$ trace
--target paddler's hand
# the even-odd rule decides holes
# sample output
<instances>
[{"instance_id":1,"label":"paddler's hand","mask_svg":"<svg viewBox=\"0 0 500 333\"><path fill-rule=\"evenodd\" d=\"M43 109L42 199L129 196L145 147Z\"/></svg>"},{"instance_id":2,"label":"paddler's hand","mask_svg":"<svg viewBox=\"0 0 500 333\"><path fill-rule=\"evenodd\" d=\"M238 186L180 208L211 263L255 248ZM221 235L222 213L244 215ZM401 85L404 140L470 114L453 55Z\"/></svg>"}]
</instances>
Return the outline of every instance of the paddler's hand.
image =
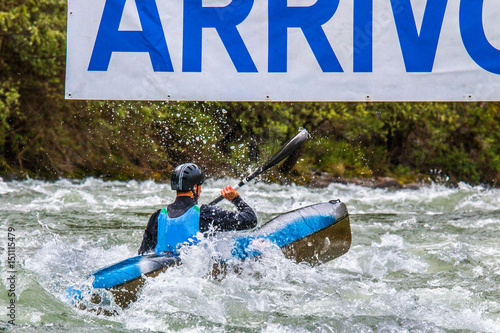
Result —
<instances>
[{"instance_id":1,"label":"paddler's hand","mask_svg":"<svg viewBox=\"0 0 500 333\"><path fill-rule=\"evenodd\" d=\"M222 189L221 194L223 197L229 201L231 201L239 195L237 191L231 186L227 186Z\"/></svg>"}]
</instances>

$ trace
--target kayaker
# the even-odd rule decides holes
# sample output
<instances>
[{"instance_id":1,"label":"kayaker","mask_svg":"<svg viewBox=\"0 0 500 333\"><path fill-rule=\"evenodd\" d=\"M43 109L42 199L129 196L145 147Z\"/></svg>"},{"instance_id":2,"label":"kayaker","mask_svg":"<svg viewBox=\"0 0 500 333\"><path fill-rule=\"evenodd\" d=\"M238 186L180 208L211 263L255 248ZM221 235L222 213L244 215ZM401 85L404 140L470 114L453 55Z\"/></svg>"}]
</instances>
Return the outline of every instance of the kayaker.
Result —
<instances>
[{"instance_id":1,"label":"kayaker","mask_svg":"<svg viewBox=\"0 0 500 333\"><path fill-rule=\"evenodd\" d=\"M142 243L138 251L139 255L154 252L158 254L169 251L177 254L178 245L186 242L191 243L196 243L195 235L199 232L203 233L250 229L256 226L257 222L256 214L251 207L247 205L232 186L226 186L221 192L222 196L236 206L237 212L225 210L215 205L202 205L198 207L197 202L202 190L201 188L205 177L202 171L196 164L186 163L175 167L171 177L171 188L178 192L175 201L168 206L153 213L149 220L144 234Z\"/></svg>"}]
</instances>

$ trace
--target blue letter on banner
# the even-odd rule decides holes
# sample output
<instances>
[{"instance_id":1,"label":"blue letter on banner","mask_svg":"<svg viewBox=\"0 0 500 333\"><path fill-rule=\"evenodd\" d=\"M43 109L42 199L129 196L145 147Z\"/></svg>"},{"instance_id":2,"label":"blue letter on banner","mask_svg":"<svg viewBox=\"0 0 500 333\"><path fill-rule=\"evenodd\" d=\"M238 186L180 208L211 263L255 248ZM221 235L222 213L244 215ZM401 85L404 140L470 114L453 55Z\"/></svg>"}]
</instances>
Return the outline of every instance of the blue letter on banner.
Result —
<instances>
[{"instance_id":1,"label":"blue letter on banner","mask_svg":"<svg viewBox=\"0 0 500 333\"><path fill-rule=\"evenodd\" d=\"M287 7L287 0L269 0L269 46L268 55L269 63L268 67L269 72L287 72L287 28L300 28L304 34L307 41L323 72L343 72L342 68L321 26L330 20L336 11L340 0L318 0L314 5L307 7Z\"/></svg>"},{"instance_id":2,"label":"blue letter on banner","mask_svg":"<svg viewBox=\"0 0 500 333\"><path fill-rule=\"evenodd\" d=\"M155 0L136 0L138 12L143 31L118 31L119 27L125 5L126 0L106 0L102 18L97 35L88 70L91 71L106 71L108 67L113 52L148 52L155 72L172 72L173 68Z\"/></svg>"},{"instance_id":3,"label":"blue letter on banner","mask_svg":"<svg viewBox=\"0 0 500 333\"><path fill-rule=\"evenodd\" d=\"M228 5L224 7L202 7L202 0L184 0L183 57L182 72L201 72L202 56L202 28L215 28L219 35L235 67L238 72L257 72L257 69L236 27L239 24L246 19L253 6L253 0L234 0Z\"/></svg>"},{"instance_id":4,"label":"blue letter on banner","mask_svg":"<svg viewBox=\"0 0 500 333\"><path fill-rule=\"evenodd\" d=\"M353 18L354 22L353 41L353 72L372 72L373 44L372 36L373 34L373 0L354 0L354 13Z\"/></svg>"},{"instance_id":5,"label":"blue letter on banner","mask_svg":"<svg viewBox=\"0 0 500 333\"><path fill-rule=\"evenodd\" d=\"M483 13L483 0L462 0L460 4L460 14L459 12L460 29L464 45L471 58L480 66L484 69L495 74L500 74L500 51L492 46L487 39L484 31L482 15Z\"/></svg>"},{"instance_id":6,"label":"blue letter on banner","mask_svg":"<svg viewBox=\"0 0 500 333\"><path fill-rule=\"evenodd\" d=\"M410 0L391 0L392 7L401 48L407 72L432 72L436 52L444 16L447 4L447 0L428 0L426 6L420 32L420 34L418 34Z\"/></svg>"}]
</instances>

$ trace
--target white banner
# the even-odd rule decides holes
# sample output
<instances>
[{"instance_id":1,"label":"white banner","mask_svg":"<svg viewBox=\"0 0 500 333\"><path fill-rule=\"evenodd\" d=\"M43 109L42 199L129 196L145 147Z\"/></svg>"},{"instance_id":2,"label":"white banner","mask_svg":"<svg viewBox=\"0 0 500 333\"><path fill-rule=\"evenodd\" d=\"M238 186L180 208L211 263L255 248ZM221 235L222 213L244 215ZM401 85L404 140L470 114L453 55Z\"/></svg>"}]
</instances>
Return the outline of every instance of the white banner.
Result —
<instances>
[{"instance_id":1,"label":"white banner","mask_svg":"<svg viewBox=\"0 0 500 333\"><path fill-rule=\"evenodd\" d=\"M500 101L500 7L497 0L196 0L68 0L68 19L66 99L259 101Z\"/></svg>"}]
</instances>

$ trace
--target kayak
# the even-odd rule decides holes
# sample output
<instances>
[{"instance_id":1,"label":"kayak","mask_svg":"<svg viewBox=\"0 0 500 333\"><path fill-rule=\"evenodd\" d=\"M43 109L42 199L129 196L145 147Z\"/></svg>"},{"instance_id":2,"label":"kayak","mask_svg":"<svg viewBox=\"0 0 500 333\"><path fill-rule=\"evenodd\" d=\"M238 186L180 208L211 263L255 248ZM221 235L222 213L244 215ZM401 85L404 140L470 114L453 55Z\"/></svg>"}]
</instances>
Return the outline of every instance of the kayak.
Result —
<instances>
[{"instance_id":1,"label":"kayak","mask_svg":"<svg viewBox=\"0 0 500 333\"><path fill-rule=\"evenodd\" d=\"M240 261L258 258L269 248L279 246L285 257L298 262L307 262L313 265L327 262L348 252L351 244L351 235L349 215L345 204L336 199L328 202L312 205L279 215L261 226L250 231L236 232L229 237L216 238L215 247L219 254L218 263L219 267L232 261ZM113 296L115 304L123 308L127 307L130 303L136 301L138 292L146 282L146 277L154 277L171 267L182 264L181 256L170 253L161 255L149 254L132 257L99 270L89 276L94 290L109 290ZM66 296L74 305L82 298L84 293L81 288L73 286L66 289ZM96 293L92 293L91 302L97 304L102 303L102 298Z\"/></svg>"}]
</instances>

